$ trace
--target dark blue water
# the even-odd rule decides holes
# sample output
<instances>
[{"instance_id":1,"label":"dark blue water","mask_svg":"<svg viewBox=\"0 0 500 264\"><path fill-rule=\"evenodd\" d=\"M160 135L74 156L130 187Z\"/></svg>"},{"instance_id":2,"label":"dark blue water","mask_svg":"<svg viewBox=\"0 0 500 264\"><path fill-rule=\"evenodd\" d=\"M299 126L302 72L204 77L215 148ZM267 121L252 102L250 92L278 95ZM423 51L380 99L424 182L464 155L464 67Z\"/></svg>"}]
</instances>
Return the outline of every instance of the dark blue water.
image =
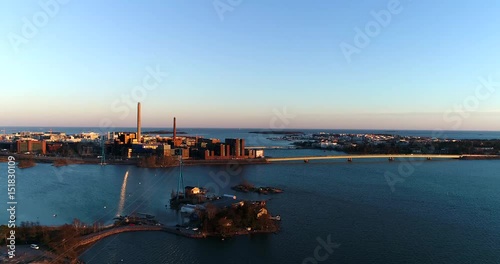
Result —
<instances>
[{"instance_id":1,"label":"dark blue water","mask_svg":"<svg viewBox=\"0 0 500 264\"><path fill-rule=\"evenodd\" d=\"M186 184L207 186L220 193L233 193L231 186L245 180L257 185L269 185L286 189L283 194L272 196L235 193L240 197L250 199L271 199L268 204L271 213L282 215L282 231L278 234L238 237L223 241L215 239L195 240L160 232L127 233L107 238L97 243L85 252L82 257L87 263L301 263L308 258L314 258L315 249L330 238L338 247L326 255L326 260L318 263L500 263L500 186L500 161L427 161L413 166L414 171L397 183L392 192L384 176L387 171L402 176L398 171L404 163L400 161L373 160L348 163L344 161L302 162L244 166L236 171L226 166L186 167L184 172ZM163 223L176 224L177 215L164 207L177 183L178 169L142 169L131 166L78 165L56 168L46 164L39 164L33 168L18 171L18 221L36 220L49 225L67 223L76 218L88 223L99 221L107 223L119 210L121 188L127 171L128 177L122 213L129 214L134 211L155 214ZM267 155L284 156L326 153L318 150L279 150L267 150ZM5 190L6 180L2 177L0 188ZM0 165L0 171L6 171L6 163ZM8 219L3 209L0 218Z\"/></svg>"}]
</instances>

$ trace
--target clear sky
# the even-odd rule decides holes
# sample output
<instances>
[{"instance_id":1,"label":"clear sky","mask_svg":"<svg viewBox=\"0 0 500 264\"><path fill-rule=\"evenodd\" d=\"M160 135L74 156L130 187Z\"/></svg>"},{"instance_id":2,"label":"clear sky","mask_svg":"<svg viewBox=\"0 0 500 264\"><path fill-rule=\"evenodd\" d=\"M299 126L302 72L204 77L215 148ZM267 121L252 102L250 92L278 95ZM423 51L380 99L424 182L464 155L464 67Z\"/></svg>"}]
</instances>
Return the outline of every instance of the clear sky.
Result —
<instances>
[{"instance_id":1,"label":"clear sky","mask_svg":"<svg viewBox=\"0 0 500 264\"><path fill-rule=\"evenodd\" d=\"M170 126L172 117L176 115L179 127L339 128L496 130L500 129L500 2L495 0L475 1L449 0L395 1L391 0L329 1L210 0L200 1L114 1L43 0L39 1L3 1L0 5L0 81L1 89L0 126L135 126L136 101L142 102L143 126L158 127ZM160 70L160 74L152 74L146 68ZM148 90L143 85L144 80L150 85Z\"/></svg>"}]
</instances>

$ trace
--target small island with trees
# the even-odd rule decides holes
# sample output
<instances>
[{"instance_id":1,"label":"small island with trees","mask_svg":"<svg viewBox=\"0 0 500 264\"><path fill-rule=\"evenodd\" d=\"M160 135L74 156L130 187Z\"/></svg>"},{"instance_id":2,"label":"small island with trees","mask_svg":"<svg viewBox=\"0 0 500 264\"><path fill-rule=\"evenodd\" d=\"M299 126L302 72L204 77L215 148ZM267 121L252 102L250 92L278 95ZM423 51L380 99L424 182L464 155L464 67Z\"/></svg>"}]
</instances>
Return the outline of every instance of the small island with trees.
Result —
<instances>
[{"instance_id":1,"label":"small island with trees","mask_svg":"<svg viewBox=\"0 0 500 264\"><path fill-rule=\"evenodd\" d=\"M279 226L280 216L272 216L267 208L265 200L261 201L256 201L242 200L233 195L224 194L223 196L206 196L207 190L198 187L186 186L184 192L172 192L172 197L170 200L170 209L179 210L186 220L182 223L176 226L176 231L182 231L183 234L192 237L225 237L244 234L261 233L274 233L279 231ZM180 228L183 228L190 231L185 231Z\"/></svg>"},{"instance_id":2,"label":"small island with trees","mask_svg":"<svg viewBox=\"0 0 500 264\"><path fill-rule=\"evenodd\" d=\"M274 233L279 231L279 224L280 216L271 216L266 206L266 201L239 201L231 205L222 207L209 203L206 206L205 210L198 210L191 224L200 228L201 233L207 236L227 237L236 235L240 235L256 233Z\"/></svg>"}]
</instances>

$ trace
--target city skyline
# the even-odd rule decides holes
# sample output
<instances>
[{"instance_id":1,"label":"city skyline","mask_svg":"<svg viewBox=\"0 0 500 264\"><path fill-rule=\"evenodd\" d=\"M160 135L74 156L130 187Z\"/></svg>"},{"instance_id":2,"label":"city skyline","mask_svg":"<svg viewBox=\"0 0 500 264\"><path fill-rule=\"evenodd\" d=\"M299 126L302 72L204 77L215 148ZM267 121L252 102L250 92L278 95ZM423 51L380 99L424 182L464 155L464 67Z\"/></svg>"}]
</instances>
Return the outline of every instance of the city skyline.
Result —
<instances>
[{"instance_id":1,"label":"city skyline","mask_svg":"<svg viewBox=\"0 0 500 264\"><path fill-rule=\"evenodd\" d=\"M225 10L211 2L197 4L177 2L121 3L120 7L111 3L66 1L54 1L27 3L6 2L0 13L5 19L0 35L4 36L0 46L5 61L0 67L3 105L0 115L0 126L87 127L100 127L103 121L117 127L134 127L136 102L142 102L143 127L170 127L172 117L178 117L178 127L299 129L303 128L336 129L500 130L500 67L498 63L500 38L494 34L500 26L496 13L499 4L493 1L480 5L463 1L454 2L366 1L360 4L342 2L308 5L292 0L287 5L260 1L241 1ZM26 36L26 30L31 27L36 32ZM279 116L287 116L285 123Z\"/></svg>"}]
</instances>

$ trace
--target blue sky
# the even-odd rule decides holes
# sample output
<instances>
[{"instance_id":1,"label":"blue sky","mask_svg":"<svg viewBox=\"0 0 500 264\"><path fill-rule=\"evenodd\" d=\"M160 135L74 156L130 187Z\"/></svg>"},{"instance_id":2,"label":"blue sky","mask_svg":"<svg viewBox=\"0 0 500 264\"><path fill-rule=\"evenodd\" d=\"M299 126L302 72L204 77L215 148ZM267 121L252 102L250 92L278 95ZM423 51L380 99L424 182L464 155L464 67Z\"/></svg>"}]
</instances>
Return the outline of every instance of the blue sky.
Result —
<instances>
[{"instance_id":1,"label":"blue sky","mask_svg":"<svg viewBox=\"0 0 500 264\"><path fill-rule=\"evenodd\" d=\"M500 130L500 16L500 3L496 1L409 1L269 1L265 0L167 1L39 1L3 1L0 10L0 53L2 60L0 67L1 103L0 126L135 126L135 99L141 99L144 126L158 127L171 126L171 117L176 116L180 127L332 128L423 129ZM379 30L370 33L368 46L356 46L357 28L365 35L367 25L379 24ZM147 68L158 69L166 74L159 82L153 78L147 80L157 87L147 91L142 85L144 78L150 77ZM341 48L341 42L357 49L347 60ZM373 14L390 14L390 20L384 27ZM32 24L35 34L26 30ZM487 88L481 80L490 80ZM215 6L227 10L217 12ZM48 10L40 3L48 3Z\"/></svg>"}]
</instances>

